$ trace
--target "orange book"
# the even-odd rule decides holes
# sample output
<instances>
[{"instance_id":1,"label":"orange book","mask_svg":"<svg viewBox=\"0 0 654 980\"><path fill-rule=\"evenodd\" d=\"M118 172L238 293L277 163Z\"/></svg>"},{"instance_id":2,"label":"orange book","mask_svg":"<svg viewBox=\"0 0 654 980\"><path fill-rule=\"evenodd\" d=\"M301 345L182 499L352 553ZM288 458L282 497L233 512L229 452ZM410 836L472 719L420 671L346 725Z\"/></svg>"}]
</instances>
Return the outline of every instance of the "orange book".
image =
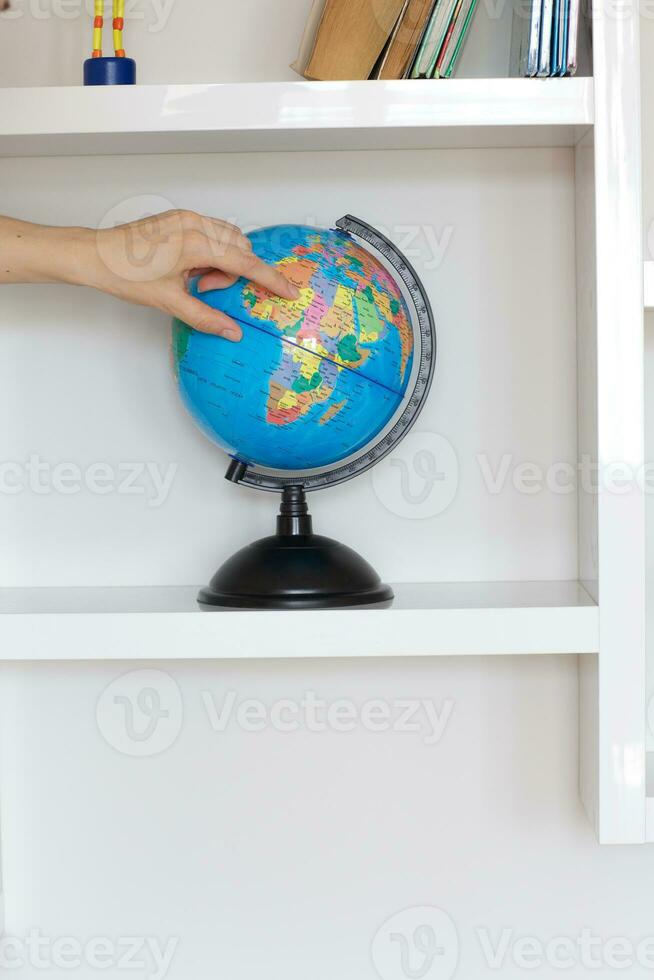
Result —
<instances>
[{"instance_id":1,"label":"orange book","mask_svg":"<svg viewBox=\"0 0 654 980\"><path fill-rule=\"evenodd\" d=\"M409 0L406 9L397 26L395 33L390 41L388 49L379 72L379 78L389 80L400 79L404 78L410 67L430 17L435 4L434 0Z\"/></svg>"},{"instance_id":2,"label":"orange book","mask_svg":"<svg viewBox=\"0 0 654 980\"><path fill-rule=\"evenodd\" d=\"M404 0L327 0L311 57L305 71L306 78L317 80L347 80L368 79L396 25L405 5Z\"/></svg>"}]
</instances>

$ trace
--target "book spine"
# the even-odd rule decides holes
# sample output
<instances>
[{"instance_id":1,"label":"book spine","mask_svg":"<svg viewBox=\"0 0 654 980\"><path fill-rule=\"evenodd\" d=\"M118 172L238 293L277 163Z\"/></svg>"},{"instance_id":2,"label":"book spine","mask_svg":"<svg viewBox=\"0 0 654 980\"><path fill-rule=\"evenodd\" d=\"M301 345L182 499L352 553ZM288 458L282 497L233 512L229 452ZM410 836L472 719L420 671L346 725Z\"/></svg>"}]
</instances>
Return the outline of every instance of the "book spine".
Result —
<instances>
[{"instance_id":1,"label":"book spine","mask_svg":"<svg viewBox=\"0 0 654 980\"><path fill-rule=\"evenodd\" d=\"M445 78L451 78L454 72L463 48L478 5L478 0L472 0L464 20L462 14L463 25L457 41L455 38L452 56L445 73Z\"/></svg>"},{"instance_id":2,"label":"book spine","mask_svg":"<svg viewBox=\"0 0 654 980\"><path fill-rule=\"evenodd\" d=\"M542 4L541 0L532 0L532 11L527 58L526 73L527 77L535 77L538 72L540 45L542 10Z\"/></svg>"},{"instance_id":3,"label":"book spine","mask_svg":"<svg viewBox=\"0 0 654 980\"><path fill-rule=\"evenodd\" d=\"M570 10L570 0L564 0L564 6L563 27L561 51L561 76L565 76L567 71L569 36Z\"/></svg>"},{"instance_id":4,"label":"book spine","mask_svg":"<svg viewBox=\"0 0 654 980\"><path fill-rule=\"evenodd\" d=\"M380 58L376 71L370 77L379 79L384 77L383 73L393 46L398 36L411 1L412 0L404 0L403 6L391 35Z\"/></svg>"},{"instance_id":5,"label":"book spine","mask_svg":"<svg viewBox=\"0 0 654 980\"><path fill-rule=\"evenodd\" d=\"M570 0L569 24L568 47L566 69L568 74L572 75L576 74L577 68L577 60L579 36L580 16L580 0Z\"/></svg>"},{"instance_id":6,"label":"book spine","mask_svg":"<svg viewBox=\"0 0 654 980\"><path fill-rule=\"evenodd\" d=\"M554 0L551 44L550 75L554 76L558 74L560 70L560 25L562 13L562 0Z\"/></svg>"},{"instance_id":7,"label":"book spine","mask_svg":"<svg viewBox=\"0 0 654 980\"><path fill-rule=\"evenodd\" d=\"M540 46L539 64L538 73L538 77L548 77L551 72L551 51L552 37L553 15L553 0L543 0Z\"/></svg>"},{"instance_id":8,"label":"book spine","mask_svg":"<svg viewBox=\"0 0 654 980\"><path fill-rule=\"evenodd\" d=\"M458 4L458 0L442 0L440 9L440 15L437 20L433 38L434 42L431 59L427 67L425 77L429 78L433 78L441 51L452 21L453 14Z\"/></svg>"},{"instance_id":9,"label":"book spine","mask_svg":"<svg viewBox=\"0 0 654 980\"><path fill-rule=\"evenodd\" d=\"M297 57L290 67L300 75L304 76L315 46L317 36L326 5L326 0L314 0L305 28L301 41Z\"/></svg>"},{"instance_id":10,"label":"book spine","mask_svg":"<svg viewBox=\"0 0 654 980\"><path fill-rule=\"evenodd\" d=\"M436 21L439 15L440 10L447 0L436 0L423 32L411 70L411 78L416 79L426 77L426 55L434 32L436 27ZM423 63L425 63L425 72L423 72Z\"/></svg>"},{"instance_id":11,"label":"book spine","mask_svg":"<svg viewBox=\"0 0 654 980\"><path fill-rule=\"evenodd\" d=\"M463 0L458 0L454 10L442 44L436 65L434 70L433 77L437 78L441 77L447 54L447 50L456 29L457 20L461 14L463 4Z\"/></svg>"},{"instance_id":12,"label":"book spine","mask_svg":"<svg viewBox=\"0 0 654 980\"><path fill-rule=\"evenodd\" d=\"M395 77L404 78L409 77L415 58L436 5L436 0L421 0L417 2L413 0L409 6L406 17L409 21L410 41L406 46L404 61Z\"/></svg>"}]
</instances>

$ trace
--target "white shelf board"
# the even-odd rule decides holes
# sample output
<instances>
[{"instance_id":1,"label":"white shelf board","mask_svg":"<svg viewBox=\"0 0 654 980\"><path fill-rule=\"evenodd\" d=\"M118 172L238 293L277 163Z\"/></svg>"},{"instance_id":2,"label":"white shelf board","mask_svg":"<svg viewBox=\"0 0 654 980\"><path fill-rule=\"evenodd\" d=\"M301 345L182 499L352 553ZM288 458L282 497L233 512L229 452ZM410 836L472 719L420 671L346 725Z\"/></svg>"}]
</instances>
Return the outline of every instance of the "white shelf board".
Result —
<instances>
[{"instance_id":1,"label":"white shelf board","mask_svg":"<svg viewBox=\"0 0 654 980\"><path fill-rule=\"evenodd\" d=\"M227 151L492 146L573 146L594 122L592 78L565 79L466 79L439 81L341 82L303 82L117 87L64 87L0 89L0 156L36 156Z\"/></svg>"},{"instance_id":2,"label":"white shelf board","mask_svg":"<svg viewBox=\"0 0 654 980\"><path fill-rule=\"evenodd\" d=\"M648 313L654 311L654 261L646 261L644 264L644 301L645 309Z\"/></svg>"},{"instance_id":3,"label":"white shelf board","mask_svg":"<svg viewBox=\"0 0 654 980\"><path fill-rule=\"evenodd\" d=\"M647 752L646 757L646 842L650 843L654 843L654 752Z\"/></svg>"},{"instance_id":4,"label":"white shelf board","mask_svg":"<svg viewBox=\"0 0 654 980\"><path fill-rule=\"evenodd\" d=\"M198 587L169 588L45 589L0 589L0 660L77 660L301 658L593 653L598 649L599 609L578 582L526 582L398 585L392 608L296 612L262 611L200 611L195 603Z\"/></svg>"}]
</instances>

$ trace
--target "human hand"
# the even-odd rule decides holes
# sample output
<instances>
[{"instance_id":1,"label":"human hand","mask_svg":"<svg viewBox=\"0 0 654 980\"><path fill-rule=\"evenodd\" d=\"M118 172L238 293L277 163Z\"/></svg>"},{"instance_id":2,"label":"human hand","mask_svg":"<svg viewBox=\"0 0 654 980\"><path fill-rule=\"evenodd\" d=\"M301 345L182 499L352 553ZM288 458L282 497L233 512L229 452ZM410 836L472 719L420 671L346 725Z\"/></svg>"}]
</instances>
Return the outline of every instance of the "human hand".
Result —
<instances>
[{"instance_id":1,"label":"human hand","mask_svg":"<svg viewBox=\"0 0 654 980\"><path fill-rule=\"evenodd\" d=\"M190 278L199 277L198 292L230 287L240 276L253 281L286 300L297 300L299 292L278 269L267 264L254 254L250 240L234 225L187 211L170 211L151 217L96 233L96 247L100 264L95 263L89 284L131 302L160 309L179 318L199 331L221 335L236 342L242 335L241 327L224 313L213 309L187 292Z\"/></svg>"},{"instance_id":2,"label":"human hand","mask_svg":"<svg viewBox=\"0 0 654 980\"><path fill-rule=\"evenodd\" d=\"M90 229L46 227L0 217L0 282L62 282L90 286L135 304L152 307L179 318L199 331L220 335L235 342L242 337L242 329L236 322L188 293L189 279L199 276L199 292L229 287L241 276L251 280L290 302L298 298L299 292L278 269L265 263L253 253L250 240L234 225L187 211L173 210L117 227L95 231Z\"/></svg>"}]
</instances>

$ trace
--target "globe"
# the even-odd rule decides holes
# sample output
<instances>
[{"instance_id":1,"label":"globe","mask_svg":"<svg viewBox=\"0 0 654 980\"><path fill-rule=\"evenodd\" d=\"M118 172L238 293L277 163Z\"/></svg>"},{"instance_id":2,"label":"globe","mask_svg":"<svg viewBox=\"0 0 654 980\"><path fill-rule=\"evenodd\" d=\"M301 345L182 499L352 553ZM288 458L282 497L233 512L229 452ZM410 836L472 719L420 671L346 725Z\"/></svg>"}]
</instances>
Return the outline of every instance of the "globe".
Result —
<instances>
[{"instance_id":1,"label":"globe","mask_svg":"<svg viewBox=\"0 0 654 980\"><path fill-rule=\"evenodd\" d=\"M239 344L196 331L177 319L173 323L172 359L181 399L201 430L231 456L226 476L233 484L282 493L275 534L246 545L221 564L207 587L200 590L197 601L202 609L323 609L357 606L386 606L393 601L393 591L362 556L337 540L314 533L306 494L347 481L387 457L416 421L429 394L435 363L436 337L430 301L422 283L406 257L380 232L363 221L346 214L332 231L299 225L281 225L254 231L250 236L254 252L267 263L279 267L300 292L297 301L284 300L243 278L227 289L198 293L197 282L190 287L195 296L242 324L243 338ZM414 308L413 320L404 295Z\"/></svg>"},{"instance_id":2,"label":"globe","mask_svg":"<svg viewBox=\"0 0 654 980\"><path fill-rule=\"evenodd\" d=\"M297 301L282 300L252 282L241 279L229 288L201 293L200 299L238 321L243 329L243 340L236 344L216 336L197 332L177 319L173 323L173 362L181 399L202 432L235 459L247 465L282 471L304 471L326 467L360 452L378 437L403 404L412 374L414 338L410 314L398 283L382 262L346 232L294 225L280 225L256 231L249 235L255 253L267 263L278 266L301 292Z\"/></svg>"}]
</instances>

